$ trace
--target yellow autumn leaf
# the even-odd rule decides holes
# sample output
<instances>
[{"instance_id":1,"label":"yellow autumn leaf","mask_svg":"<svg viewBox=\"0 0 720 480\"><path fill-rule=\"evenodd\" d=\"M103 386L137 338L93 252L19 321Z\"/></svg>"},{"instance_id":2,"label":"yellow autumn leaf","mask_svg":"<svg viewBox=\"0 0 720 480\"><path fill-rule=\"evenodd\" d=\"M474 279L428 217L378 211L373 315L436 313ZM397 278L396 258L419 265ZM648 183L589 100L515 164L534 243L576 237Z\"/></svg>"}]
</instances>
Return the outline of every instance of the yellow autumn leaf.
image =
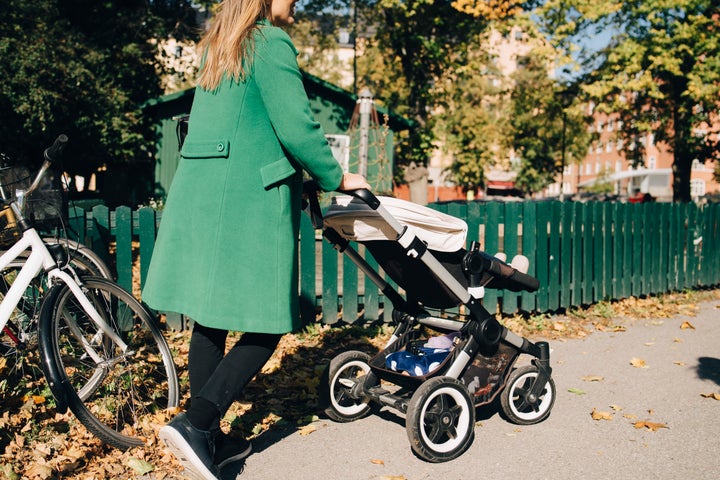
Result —
<instances>
[{"instance_id":1,"label":"yellow autumn leaf","mask_svg":"<svg viewBox=\"0 0 720 480\"><path fill-rule=\"evenodd\" d=\"M380 465L384 465L384 461L379 459L371 459L371 463L373 464Z\"/></svg>"},{"instance_id":2,"label":"yellow autumn leaf","mask_svg":"<svg viewBox=\"0 0 720 480\"><path fill-rule=\"evenodd\" d=\"M676 365L680 366L684 366L686 365L685 362L679 361L674 361L676 362L672 362Z\"/></svg>"},{"instance_id":3,"label":"yellow autumn leaf","mask_svg":"<svg viewBox=\"0 0 720 480\"><path fill-rule=\"evenodd\" d=\"M638 368L648 368L647 364L646 364L645 360L635 357L631 359L630 363L633 367Z\"/></svg>"},{"instance_id":4,"label":"yellow autumn leaf","mask_svg":"<svg viewBox=\"0 0 720 480\"><path fill-rule=\"evenodd\" d=\"M705 398L712 398L720 401L720 393L702 393L701 396Z\"/></svg>"},{"instance_id":5,"label":"yellow autumn leaf","mask_svg":"<svg viewBox=\"0 0 720 480\"><path fill-rule=\"evenodd\" d=\"M604 376L594 375L589 375L581 377L581 380L588 382L599 382L604 380Z\"/></svg>"},{"instance_id":6,"label":"yellow autumn leaf","mask_svg":"<svg viewBox=\"0 0 720 480\"><path fill-rule=\"evenodd\" d=\"M683 329L693 329L694 331L695 327L688 321L685 321L681 324L680 328Z\"/></svg>"},{"instance_id":7,"label":"yellow autumn leaf","mask_svg":"<svg viewBox=\"0 0 720 480\"><path fill-rule=\"evenodd\" d=\"M596 408L593 408L591 415L592 419L597 421L602 420L612 420L612 414L609 412L598 411Z\"/></svg>"},{"instance_id":8,"label":"yellow autumn leaf","mask_svg":"<svg viewBox=\"0 0 720 480\"><path fill-rule=\"evenodd\" d=\"M307 425L299 429L299 434L305 436L310 434L317 430L317 427L314 425Z\"/></svg>"},{"instance_id":9,"label":"yellow autumn leaf","mask_svg":"<svg viewBox=\"0 0 720 480\"><path fill-rule=\"evenodd\" d=\"M665 424L646 421L638 421L634 423L634 428L639 429L646 428L652 431L656 431L661 428L670 428Z\"/></svg>"}]
</instances>

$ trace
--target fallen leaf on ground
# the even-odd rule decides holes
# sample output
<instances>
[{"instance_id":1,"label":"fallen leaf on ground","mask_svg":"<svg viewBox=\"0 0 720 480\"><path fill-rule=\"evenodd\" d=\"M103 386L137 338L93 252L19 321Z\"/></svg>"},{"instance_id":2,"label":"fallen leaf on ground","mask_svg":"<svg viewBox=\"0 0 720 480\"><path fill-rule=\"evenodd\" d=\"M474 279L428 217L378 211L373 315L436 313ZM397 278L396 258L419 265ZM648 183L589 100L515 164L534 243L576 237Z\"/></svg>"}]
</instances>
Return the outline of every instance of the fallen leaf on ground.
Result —
<instances>
[{"instance_id":1,"label":"fallen leaf on ground","mask_svg":"<svg viewBox=\"0 0 720 480\"><path fill-rule=\"evenodd\" d=\"M695 327L688 321L685 321L681 324L680 328L683 329L693 329L694 331Z\"/></svg>"},{"instance_id":2,"label":"fallen leaf on ground","mask_svg":"<svg viewBox=\"0 0 720 480\"><path fill-rule=\"evenodd\" d=\"M720 393L702 393L701 396L705 398L712 398L720 401Z\"/></svg>"},{"instance_id":3,"label":"fallen leaf on ground","mask_svg":"<svg viewBox=\"0 0 720 480\"><path fill-rule=\"evenodd\" d=\"M304 436L312 433L318 429L315 425L307 425L299 429L299 434Z\"/></svg>"},{"instance_id":4,"label":"fallen leaf on ground","mask_svg":"<svg viewBox=\"0 0 720 480\"><path fill-rule=\"evenodd\" d=\"M611 408L616 411L621 411L622 409L623 408L618 405L613 405L615 404L609 406L611 407Z\"/></svg>"},{"instance_id":5,"label":"fallen leaf on ground","mask_svg":"<svg viewBox=\"0 0 720 480\"><path fill-rule=\"evenodd\" d=\"M154 469L153 465L146 461L136 458L132 457L127 460L127 465L138 474L143 475L153 471Z\"/></svg>"},{"instance_id":6,"label":"fallen leaf on ground","mask_svg":"<svg viewBox=\"0 0 720 480\"><path fill-rule=\"evenodd\" d=\"M612 420L612 413L608 412L598 411L597 409L593 408L591 415L592 419L597 421L602 420Z\"/></svg>"},{"instance_id":7,"label":"fallen leaf on ground","mask_svg":"<svg viewBox=\"0 0 720 480\"><path fill-rule=\"evenodd\" d=\"M633 367L638 368L649 368L646 363L645 360L635 357L631 359L630 363Z\"/></svg>"},{"instance_id":8,"label":"fallen leaf on ground","mask_svg":"<svg viewBox=\"0 0 720 480\"><path fill-rule=\"evenodd\" d=\"M373 464L380 465L384 465L384 461L379 459L371 459L371 463Z\"/></svg>"},{"instance_id":9,"label":"fallen leaf on ground","mask_svg":"<svg viewBox=\"0 0 720 480\"><path fill-rule=\"evenodd\" d=\"M672 363L676 364L675 365L683 366L687 365L683 362L681 361L676 361Z\"/></svg>"},{"instance_id":10,"label":"fallen leaf on ground","mask_svg":"<svg viewBox=\"0 0 720 480\"><path fill-rule=\"evenodd\" d=\"M604 377L603 376L595 375L587 375L589 376L585 376L581 377L582 380L588 382L596 382L603 381Z\"/></svg>"},{"instance_id":11,"label":"fallen leaf on ground","mask_svg":"<svg viewBox=\"0 0 720 480\"><path fill-rule=\"evenodd\" d=\"M646 428L652 431L656 431L661 428L670 428L665 424L646 421L638 421L634 423L634 428L639 429Z\"/></svg>"},{"instance_id":12,"label":"fallen leaf on ground","mask_svg":"<svg viewBox=\"0 0 720 480\"><path fill-rule=\"evenodd\" d=\"M570 388L569 387L568 392L571 393L578 395L582 395L586 394L586 392L580 389L574 388Z\"/></svg>"},{"instance_id":13,"label":"fallen leaf on ground","mask_svg":"<svg viewBox=\"0 0 720 480\"><path fill-rule=\"evenodd\" d=\"M399 475L401 476L396 476L392 475L394 476L383 476L379 478L382 480L407 480L405 476Z\"/></svg>"}]
</instances>

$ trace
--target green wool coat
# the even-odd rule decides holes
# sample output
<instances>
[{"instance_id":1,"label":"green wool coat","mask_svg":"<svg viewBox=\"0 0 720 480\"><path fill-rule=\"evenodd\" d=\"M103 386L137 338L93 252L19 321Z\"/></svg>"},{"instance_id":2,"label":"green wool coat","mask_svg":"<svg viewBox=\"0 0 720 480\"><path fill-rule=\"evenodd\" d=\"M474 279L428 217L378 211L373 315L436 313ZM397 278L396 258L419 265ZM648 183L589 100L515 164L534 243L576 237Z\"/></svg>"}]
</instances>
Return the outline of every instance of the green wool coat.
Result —
<instances>
[{"instance_id":1,"label":"green wool coat","mask_svg":"<svg viewBox=\"0 0 720 480\"><path fill-rule=\"evenodd\" d=\"M225 80L216 91L206 91L198 87L191 110L188 133L181 151L181 160L169 192L143 293L143 300L157 310L183 313L205 326L245 332L285 333L299 327L298 298L298 235L301 210L302 170L306 170L327 191L338 189L343 171L333 156L320 126L313 118L296 59L298 53L286 32L263 21L256 32L252 66L242 82Z\"/></svg>"}]
</instances>

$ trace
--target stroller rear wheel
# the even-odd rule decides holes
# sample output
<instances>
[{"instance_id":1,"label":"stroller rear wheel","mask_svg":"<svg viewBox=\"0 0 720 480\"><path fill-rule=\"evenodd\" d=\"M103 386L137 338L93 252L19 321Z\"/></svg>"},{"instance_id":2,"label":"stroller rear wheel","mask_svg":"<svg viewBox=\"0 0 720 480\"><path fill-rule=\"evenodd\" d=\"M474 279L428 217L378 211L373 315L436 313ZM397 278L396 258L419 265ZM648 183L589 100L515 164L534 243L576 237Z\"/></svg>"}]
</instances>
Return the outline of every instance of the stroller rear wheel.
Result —
<instances>
[{"instance_id":1,"label":"stroller rear wheel","mask_svg":"<svg viewBox=\"0 0 720 480\"><path fill-rule=\"evenodd\" d=\"M327 371L327 390L323 392L323 404L327 406L325 413L333 420L340 422L350 422L365 417L370 413L371 409L368 398L358 398L352 390L359 391L355 387L363 376L369 373L371 369L369 365L370 356L364 352L356 351L348 351L341 354L332 359Z\"/></svg>"},{"instance_id":2,"label":"stroller rear wheel","mask_svg":"<svg viewBox=\"0 0 720 480\"><path fill-rule=\"evenodd\" d=\"M555 401L555 384L551 377L536 398L530 397L530 389L538 375L538 369L534 366L523 366L515 370L508 376L506 388L502 392L500 396L501 405L503 412L511 422L521 425L529 425L539 423L548 417Z\"/></svg>"},{"instance_id":3,"label":"stroller rear wheel","mask_svg":"<svg viewBox=\"0 0 720 480\"><path fill-rule=\"evenodd\" d=\"M475 411L473 401L466 387L452 377L436 377L423 382L413 395L408 406L406 418L406 430L412 448L416 455L427 461L437 463L451 460L459 456L469 448L474 438Z\"/></svg>"}]
</instances>

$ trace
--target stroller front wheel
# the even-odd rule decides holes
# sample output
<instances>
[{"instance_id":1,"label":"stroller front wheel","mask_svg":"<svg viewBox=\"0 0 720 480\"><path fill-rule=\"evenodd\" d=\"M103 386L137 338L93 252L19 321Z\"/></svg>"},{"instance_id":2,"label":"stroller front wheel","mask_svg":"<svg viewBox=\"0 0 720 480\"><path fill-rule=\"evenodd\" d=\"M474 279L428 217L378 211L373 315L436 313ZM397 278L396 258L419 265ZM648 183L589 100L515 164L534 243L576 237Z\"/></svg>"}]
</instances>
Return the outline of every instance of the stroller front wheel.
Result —
<instances>
[{"instance_id":1,"label":"stroller front wheel","mask_svg":"<svg viewBox=\"0 0 720 480\"><path fill-rule=\"evenodd\" d=\"M500 395L501 407L508 420L519 425L530 425L538 423L546 419L549 415L555 400L555 383L550 377L537 398L531 398L530 390L538 375L538 369L534 366L523 366L513 371L508 377L506 386Z\"/></svg>"},{"instance_id":2,"label":"stroller front wheel","mask_svg":"<svg viewBox=\"0 0 720 480\"><path fill-rule=\"evenodd\" d=\"M327 370L327 380L322 393L323 399L323 404L327 406L325 413L331 419L338 422L350 422L365 417L370 413L371 409L367 398L359 398L356 394L359 389L355 388L361 381L362 377L370 373L370 356L364 352L356 351L348 351L341 354L332 359Z\"/></svg>"},{"instance_id":3,"label":"stroller front wheel","mask_svg":"<svg viewBox=\"0 0 720 480\"><path fill-rule=\"evenodd\" d=\"M426 461L437 463L451 460L458 457L468 449L474 438L475 408L467 388L454 378L448 377L436 377L423 382L413 395L408 406L406 418L406 430L413 452Z\"/></svg>"}]
</instances>

